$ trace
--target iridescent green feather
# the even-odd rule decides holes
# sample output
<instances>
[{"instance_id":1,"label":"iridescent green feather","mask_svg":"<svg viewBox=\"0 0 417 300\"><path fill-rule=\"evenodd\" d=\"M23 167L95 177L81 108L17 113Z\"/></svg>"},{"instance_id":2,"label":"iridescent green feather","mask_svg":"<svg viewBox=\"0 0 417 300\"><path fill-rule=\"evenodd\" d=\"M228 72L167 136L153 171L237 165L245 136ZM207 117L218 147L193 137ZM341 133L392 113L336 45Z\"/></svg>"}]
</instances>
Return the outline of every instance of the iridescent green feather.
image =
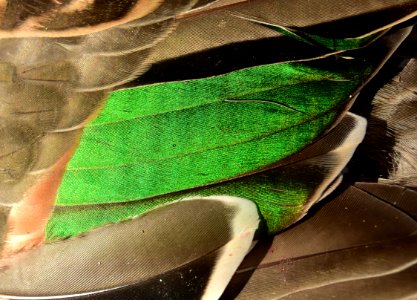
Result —
<instances>
[{"instance_id":1,"label":"iridescent green feather","mask_svg":"<svg viewBox=\"0 0 417 300\"><path fill-rule=\"evenodd\" d=\"M376 65L364 64L361 59L351 60L330 57L310 62L287 62L255 67L209 78L152 85L114 92L102 114L85 129L81 144L69 165L58 195L57 206L48 226L48 238L53 239L76 235L101 225L119 221L139 215L154 207L186 197L196 195L228 194L255 200L268 224L269 232L275 232L289 225L298 216L316 183L298 181L272 173L258 172L297 152L315 140L333 124L352 97L372 73Z\"/></svg>"}]
</instances>

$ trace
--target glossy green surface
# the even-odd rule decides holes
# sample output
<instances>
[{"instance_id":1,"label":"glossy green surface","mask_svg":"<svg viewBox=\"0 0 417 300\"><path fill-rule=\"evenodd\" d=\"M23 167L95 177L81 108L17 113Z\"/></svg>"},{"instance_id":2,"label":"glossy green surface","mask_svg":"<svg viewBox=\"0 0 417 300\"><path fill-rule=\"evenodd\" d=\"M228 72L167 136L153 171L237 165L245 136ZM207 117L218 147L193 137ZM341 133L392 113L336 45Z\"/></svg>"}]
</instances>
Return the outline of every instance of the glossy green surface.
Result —
<instances>
[{"instance_id":1,"label":"glossy green surface","mask_svg":"<svg viewBox=\"0 0 417 300\"><path fill-rule=\"evenodd\" d=\"M332 125L343 107L371 72L372 67L359 60L346 60L335 57L330 57L311 62L290 62L254 67L210 78L145 86L113 93L101 115L86 128L79 148L70 163L59 191L57 207L49 222L47 232L49 240L77 235L98 226L134 217L160 205L186 197L225 194L248 198L256 202L267 224L270 233L278 231L295 221L315 188L320 182L320 178L307 183L285 174L285 170L259 171L300 150L315 140Z\"/></svg>"},{"instance_id":2,"label":"glossy green surface","mask_svg":"<svg viewBox=\"0 0 417 300\"><path fill-rule=\"evenodd\" d=\"M74 236L87 231L94 227L111 223L115 223L144 213L151 208L184 198L215 195L229 195L247 198L256 202L263 217L267 222L269 232L274 233L293 223L298 217L306 202L316 186L320 184L321 180L320 175L306 184L303 180L297 180L298 175L288 176L285 172L285 168L278 168L273 170L260 173L224 183L217 184L207 187L140 200L123 203L65 207L58 207L48 225L48 239L52 240Z\"/></svg>"},{"instance_id":3,"label":"glossy green surface","mask_svg":"<svg viewBox=\"0 0 417 300\"><path fill-rule=\"evenodd\" d=\"M349 70L328 71L305 63L283 63L250 68L211 78L147 86L114 93L102 114L86 128L79 148L69 165L58 195L57 205L71 205L126 202L181 191L238 177L258 170L298 151L314 140L333 123L336 109L348 99L360 82L354 77L348 77L352 64L346 63Z\"/></svg>"}]
</instances>

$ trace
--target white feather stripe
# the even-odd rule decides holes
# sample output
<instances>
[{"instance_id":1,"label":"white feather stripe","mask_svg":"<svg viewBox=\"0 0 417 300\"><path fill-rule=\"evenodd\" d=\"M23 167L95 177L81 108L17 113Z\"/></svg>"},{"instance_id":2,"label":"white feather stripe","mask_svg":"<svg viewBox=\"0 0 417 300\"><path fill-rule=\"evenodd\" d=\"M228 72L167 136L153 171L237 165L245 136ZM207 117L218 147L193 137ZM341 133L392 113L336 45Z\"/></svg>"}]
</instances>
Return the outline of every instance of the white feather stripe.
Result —
<instances>
[{"instance_id":1,"label":"white feather stripe","mask_svg":"<svg viewBox=\"0 0 417 300\"><path fill-rule=\"evenodd\" d=\"M256 206L252 201L238 197L226 196L214 196L202 198L207 200L222 201L228 206L238 209L236 214L231 223L231 227L233 236L230 241L223 248L210 277L208 284L202 297L202 300L214 300L219 299L236 270L244 258L251 248L255 232L258 228L259 224L259 217Z\"/></svg>"}]
</instances>

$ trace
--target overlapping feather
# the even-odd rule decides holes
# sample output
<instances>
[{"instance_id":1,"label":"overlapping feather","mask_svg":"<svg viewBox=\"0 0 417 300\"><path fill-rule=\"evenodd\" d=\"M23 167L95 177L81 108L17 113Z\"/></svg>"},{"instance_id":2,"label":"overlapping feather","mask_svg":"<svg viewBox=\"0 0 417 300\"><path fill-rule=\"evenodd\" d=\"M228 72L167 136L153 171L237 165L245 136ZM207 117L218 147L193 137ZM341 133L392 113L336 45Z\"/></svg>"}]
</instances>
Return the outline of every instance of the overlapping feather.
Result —
<instances>
[{"instance_id":1,"label":"overlapping feather","mask_svg":"<svg viewBox=\"0 0 417 300\"><path fill-rule=\"evenodd\" d=\"M417 225L415 217L417 193L412 190L390 185L361 183L356 185L345 187L339 194L332 197L305 220L267 242L259 243L238 269L223 297L225 299L352 299L412 299L416 297L417 291L415 286L417 257ZM396 202L388 198L390 194L395 195ZM399 207L394 203L401 203Z\"/></svg>"},{"instance_id":2,"label":"overlapping feather","mask_svg":"<svg viewBox=\"0 0 417 300\"><path fill-rule=\"evenodd\" d=\"M373 107L370 119L371 126L368 134L369 138L367 144L365 144L367 154L371 157L375 155L373 159L381 174L387 174L387 179L383 175L381 179L390 182L408 186L417 187L417 144L416 140L417 136L417 83L416 76L417 70L416 59L412 58L398 75L379 90L375 96L373 103ZM371 148L373 144L379 144L385 140L385 148L384 146L378 154L375 148ZM377 162L375 158L380 159Z\"/></svg>"},{"instance_id":3,"label":"overlapping feather","mask_svg":"<svg viewBox=\"0 0 417 300\"><path fill-rule=\"evenodd\" d=\"M364 58L343 52L351 48L339 48L340 42L362 47L400 23L412 20L416 13L416 1L384 1L349 4L330 1L222 1L180 16L178 30L167 39L162 41L174 28L174 16L196 6L203 6L212 1L137 1L79 1L11 1L0 4L3 13L0 50L1 131L0 162L0 235L17 244L13 251L32 246L30 242L19 243L25 232L42 235L65 166L78 144L82 129L104 106L109 92L129 83L143 73L155 62L150 70L130 86L188 79L200 79L266 64L289 61L312 60L332 56L342 60ZM172 299L196 298L206 295L206 299L217 299L247 250L257 223L257 215L252 212L249 232L245 226L217 243L203 228L215 235L231 231L237 213L247 200L236 200L234 213L227 213L232 197L218 196L219 189L209 187L206 194L191 193L195 202L179 202L158 208L139 218L93 231L84 238L76 238L22 254L4 262L12 267L0 269L0 293L9 298L83 295L86 299L139 298L165 298ZM392 245L385 240L388 235L384 222L373 225L383 227L385 232L375 238L372 227L367 227L361 244L383 240L385 244L360 247L356 238L346 239L340 232L358 236L358 230L342 228L335 234L341 238L333 243L321 240L311 244L325 248L314 251L301 247L301 253L289 272L281 272L287 265L273 255L272 264L251 265L248 271L257 271L239 296L248 299L259 297L270 298L280 290L281 295L296 298L338 296L350 291L357 297L413 297L415 290L412 285L416 272L411 266L415 261L413 237L402 238L414 234L412 221L391 207L382 206L378 201L356 204L357 198L368 197L352 186L343 196L323 208L332 220L341 207L365 207L376 210L398 222L392 237L401 239L396 248L407 254L398 260L392 259ZM341 181L339 174L363 136L364 124L360 118L350 115L342 119L341 115L331 123L342 122L316 144L278 163L274 169L260 176L273 182L306 184L309 192L295 211L288 202L282 206L288 208L284 219L268 209L269 201L240 194L232 195L256 201L269 229L280 230L301 218L312 204L329 195ZM390 175L391 181L415 185L415 168L413 150L415 76L412 60L401 77L378 93L374 117L386 120L389 131L396 139L393 155L395 163ZM386 36L378 49L379 57L367 54L366 61L374 60L372 76L381 67L411 30L403 29ZM170 266L146 273L165 258L175 254L174 248L165 249L158 237L171 235L184 257ZM308 239L309 219L299 227L300 235L285 233L275 239L289 237L290 251L294 251ZM133 274L127 283L124 273L114 274L124 256L124 267L135 266L135 271L149 263L149 268ZM245 246L233 253L226 252L225 244L241 235ZM413 216L415 196L410 189L411 197L400 206ZM225 297L236 296L242 284L236 288L235 279ZM332 264L344 260L351 262L353 256L360 261L334 268ZM411 109L399 109L390 104L396 99ZM224 224L214 228L213 215L224 219ZM149 243L150 247L146 253L131 250ZM342 115L353 102L346 99L345 106L336 112ZM113 281L102 288L93 278ZM118 245L106 239L116 236L125 240ZM217 277L216 270L227 268L227 277ZM236 258L230 266L222 258L235 254ZM60 272L63 263L71 267L70 275ZM202 247L193 257L194 244L186 245L190 240ZM383 186L375 186L368 192L377 196ZM312 44L297 41L297 36L315 40ZM83 254L84 261L70 255L74 250ZM363 286L352 279L371 278ZM26 276L26 290L20 290L22 276ZM209 203L208 212L200 210L200 203ZM50 275L54 276L43 285L37 282ZM378 22L365 22L371 16L379 16ZM142 236L137 226L153 233ZM281 278L265 276L270 271L276 275L278 269ZM48 198L44 207L37 202L41 197ZM74 214L82 215L90 207L83 207ZM45 275L41 278L30 276L40 270ZM390 264L378 268L378 263L389 259ZM397 288L399 280L407 284L403 290ZM221 285L206 290L213 280ZM66 280L69 290L62 290L61 283ZM213 193L217 195L215 202L206 198ZM317 222L329 222L329 217L320 217ZM72 211L63 209L62 215L71 216ZM181 223L191 225L182 233ZM359 210L365 221L371 216ZM383 293L377 288L383 285L389 288ZM218 202L221 210L209 207ZM324 261L330 264L317 269ZM320 47L331 43L337 47ZM116 259L108 264L110 255ZM247 275L247 269L237 273ZM336 4L338 15L333 13ZM259 286L265 287L260 294ZM303 257L312 254L311 259Z\"/></svg>"},{"instance_id":4,"label":"overlapping feather","mask_svg":"<svg viewBox=\"0 0 417 300\"><path fill-rule=\"evenodd\" d=\"M3 292L1 296L12 299L34 296L40 299L51 297L83 297L87 299L102 299L108 297L151 298L179 299L183 297L195 299L218 299L239 264L248 251L255 232L259 227L258 209L251 198L246 199L233 196L216 195L208 197L198 196L198 190L196 194L184 200L156 208L138 218L92 231L84 236L44 246L40 249L21 254L5 261L10 266L0 273L0 288ZM283 180L288 177L295 181L307 180L313 189L304 203L297 205L302 208L298 213L290 212L288 225L301 218L312 205L332 190L341 170L346 164L364 135L366 124L365 119L349 114L337 127L316 144L308 148L299 155L304 159L294 161L276 169L268 176ZM271 204L258 202L262 215L266 219L268 211L261 207ZM191 285L190 289L177 287L178 282ZM20 287L21 281L25 281L25 288ZM75 252L81 253L75 257L70 254ZM189 278L191 272L195 278Z\"/></svg>"},{"instance_id":5,"label":"overlapping feather","mask_svg":"<svg viewBox=\"0 0 417 300\"><path fill-rule=\"evenodd\" d=\"M16 256L12 261L10 267L0 272L0 297L11 299L25 299L33 297L40 299L58 298L63 299L147 299L218 299L231 277L251 245L255 230L258 228L259 217L255 203L244 199L227 196L215 197L198 197L187 199L164 206L135 219L93 231L83 237L71 239L63 242L47 245L42 248Z\"/></svg>"},{"instance_id":6,"label":"overlapping feather","mask_svg":"<svg viewBox=\"0 0 417 300\"><path fill-rule=\"evenodd\" d=\"M4 245L5 233L9 232L8 236L20 236L20 240L33 240L35 244L42 240L42 233L66 163L76 148L84 125L97 115L104 104L110 90L135 78L149 67L149 50L175 27L172 20L175 15L197 4L196 1L166 2L153 1L147 3L156 9L148 12L141 8L135 13L148 13L136 21L127 23L126 18L118 27L98 32L87 24L103 24L102 14L110 19L121 18L113 7L118 4L112 0L107 3L79 1L59 2L51 1L33 2L11 1L7 4L2 19L4 28L11 28L5 38L1 38L0 51L1 71L0 92L2 96L0 116L2 125L0 138L3 142L0 149L1 193L2 214L9 221L0 223L0 250ZM89 32L93 30L92 34L62 38L60 33L56 38L35 37L46 27L34 27L28 31L23 23L30 22L33 18L49 24L58 23L67 32L66 27L81 26ZM31 246L24 246L9 239L5 251L11 252ZM145 1L128 1L132 9L146 5ZM23 22L12 26L7 25L13 18L17 20L20 15ZM71 9L71 14L79 16L80 20L72 18L66 10L81 4L81 8ZM18 38L20 30L25 33L23 38ZM97 22L89 22L92 16L97 18ZM28 216L28 207L33 207ZM39 221L28 222L28 218Z\"/></svg>"}]
</instances>

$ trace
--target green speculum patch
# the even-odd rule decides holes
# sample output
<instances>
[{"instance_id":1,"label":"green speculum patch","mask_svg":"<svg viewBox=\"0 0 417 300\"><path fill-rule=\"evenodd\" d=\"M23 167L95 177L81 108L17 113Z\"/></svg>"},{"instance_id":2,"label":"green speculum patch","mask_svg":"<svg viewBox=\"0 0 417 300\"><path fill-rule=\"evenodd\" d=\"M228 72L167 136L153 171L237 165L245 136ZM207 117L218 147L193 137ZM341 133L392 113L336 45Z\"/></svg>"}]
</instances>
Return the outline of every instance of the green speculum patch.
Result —
<instances>
[{"instance_id":1,"label":"green speculum patch","mask_svg":"<svg viewBox=\"0 0 417 300\"><path fill-rule=\"evenodd\" d=\"M340 61L340 58L330 57L313 62L287 62L253 67L209 78L152 85L114 92L99 117L86 127L79 148L70 163L59 191L56 210L49 223L47 231L48 240L76 235L98 226L119 221L139 215L156 206L194 195L206 195L225 194L248 198L256 202L272 233L288 225L300 211L311 192L311 188L302 183L280 178L267 179L259 171L299 151L315 140L332 125L340 113L341 109L371 73L372 67L358 60ZM335 63L339 64L337 68L330 67Z\"/></svg>"}]
</instances>

